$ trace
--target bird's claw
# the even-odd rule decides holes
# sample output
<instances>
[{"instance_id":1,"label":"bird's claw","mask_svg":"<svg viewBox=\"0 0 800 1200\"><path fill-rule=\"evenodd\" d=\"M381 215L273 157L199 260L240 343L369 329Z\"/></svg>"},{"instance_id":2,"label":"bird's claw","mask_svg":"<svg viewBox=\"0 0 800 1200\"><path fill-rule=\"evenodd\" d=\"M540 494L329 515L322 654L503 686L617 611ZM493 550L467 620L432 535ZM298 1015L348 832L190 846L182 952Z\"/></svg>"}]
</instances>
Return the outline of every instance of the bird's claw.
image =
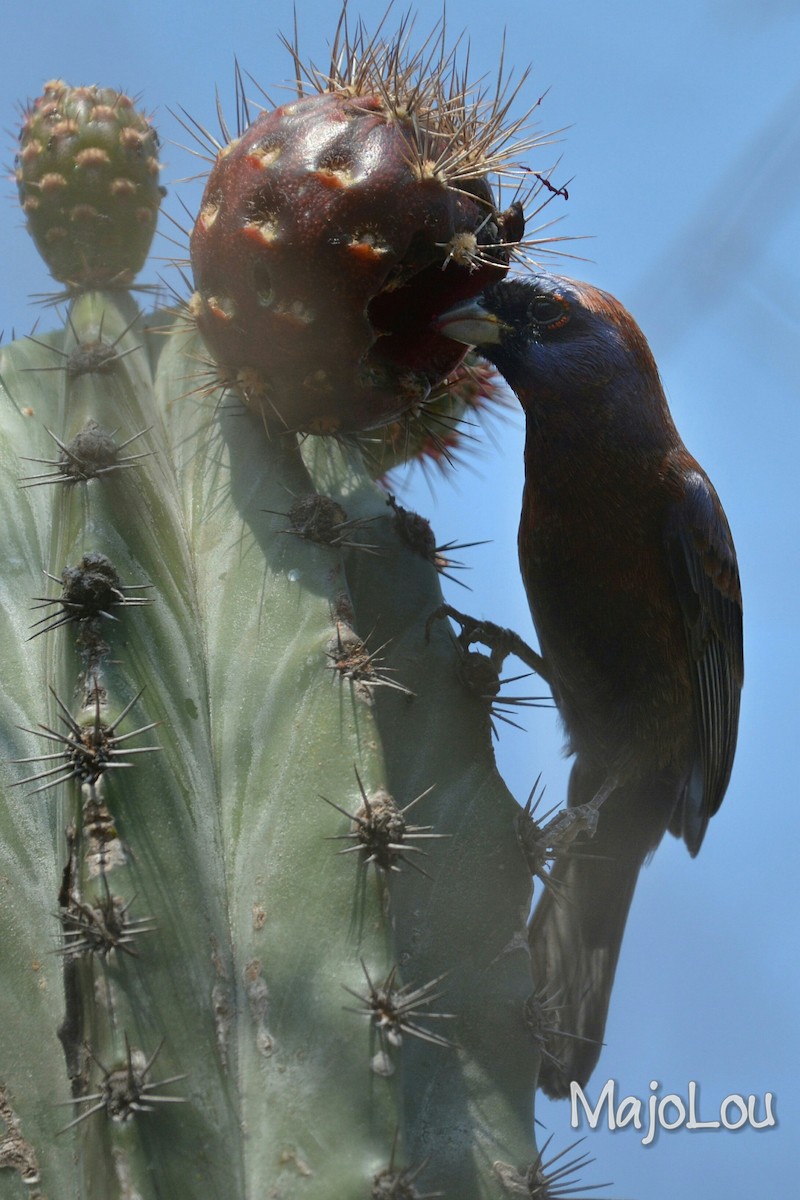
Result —
<instances>
[{"instance_id":1,"label":"bird's claw","mask_svg":"<svg viewBox=\"0 0 800 1200\"><path fill-rule=\"evenodd\" d=\"M549 844L558 846L560 853L569 847L578 836L595 837L599 818L599 809L611 790L604 788L587 803L563 809L550 821L542 832L546 834Z\"/></svg>"},{"instance_id":2,"label":"bird's claw","mask_svg":"<svg viewBox=\"0 0 800 1200\"><path fill-rule=\"evenodd\" d=\"M546 681L550 682L549 673L543 658L535 651L515 632L491 622L474 618L460 612L448 604L444 603L431 613L426 622L425 633L426 641L430 640L431 630L434 622L448 617L457 622L462 629L455 639L462 651L467 654L473 644L479 643L490 649L490 661L499 674L506 656L513 655Z\"/></svg>"}]
</instances>

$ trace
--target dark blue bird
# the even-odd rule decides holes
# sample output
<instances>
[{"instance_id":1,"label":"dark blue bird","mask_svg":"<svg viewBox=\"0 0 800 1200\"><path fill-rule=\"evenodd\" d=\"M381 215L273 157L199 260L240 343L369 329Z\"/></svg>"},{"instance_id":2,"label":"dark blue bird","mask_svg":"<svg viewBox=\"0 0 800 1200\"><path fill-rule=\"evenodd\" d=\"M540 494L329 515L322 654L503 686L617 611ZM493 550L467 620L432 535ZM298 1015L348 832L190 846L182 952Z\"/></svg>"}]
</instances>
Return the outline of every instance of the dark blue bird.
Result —
<instances>
[{"instance_id":1,"label":"dark blue bird","mask_svg":"<svg viewBox=\"0 0 800 1200\"><path fill-rule=\"evenodd\" d=\"M531 919L530 942L536 978L553 998L562 1035L549 1046L555 1061L544 1060L539 1084L551 1096L568 1096L571 1079L585 1085L599 1056L624 928L640 867L668 831L682 838L695 856L729 783L736 743L743 672L741 591L732 536L719 499L705 472L685 448L674 425L651 351L634 319L613 297L587 284L543 274L492 286L479 300L451 310L436 322L440 333L473 346L501 372L518 397L526 416L525 481L519 537L520 569L551 686L574 760L569 784L569 805L581 805L606 792L594 838L560 859Z\"/></svg>"}]
</instances>

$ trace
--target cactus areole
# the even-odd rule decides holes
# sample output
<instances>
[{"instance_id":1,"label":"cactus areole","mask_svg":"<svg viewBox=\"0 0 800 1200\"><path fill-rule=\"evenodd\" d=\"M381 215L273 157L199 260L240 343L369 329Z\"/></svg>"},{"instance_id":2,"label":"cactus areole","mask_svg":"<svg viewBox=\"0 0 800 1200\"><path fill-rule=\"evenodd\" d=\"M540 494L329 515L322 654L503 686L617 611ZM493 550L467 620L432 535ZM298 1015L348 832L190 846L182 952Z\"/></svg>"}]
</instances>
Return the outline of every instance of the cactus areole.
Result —
<instances>
[{"instance_id":1,"label":"cactus areole","mask_svg":"<svg viewBox=\"0 0 800 1200\"><path fill-rule=\"evenodd\" d=\"M221 150L209 177L190 245L196 290L190 308L223 382L234 387L275 428L319 433L356 431L382 426L419 405L459 364L464 353L429 327L433 317L450 303L476 295L503 276L524 228L520 205L498 213L478 146L471 153L467 127L453 129L453 113L407 112L381 95L355 95L339 90L305 97L259 116L239 138Z\"/></svg>"}]
</instances>

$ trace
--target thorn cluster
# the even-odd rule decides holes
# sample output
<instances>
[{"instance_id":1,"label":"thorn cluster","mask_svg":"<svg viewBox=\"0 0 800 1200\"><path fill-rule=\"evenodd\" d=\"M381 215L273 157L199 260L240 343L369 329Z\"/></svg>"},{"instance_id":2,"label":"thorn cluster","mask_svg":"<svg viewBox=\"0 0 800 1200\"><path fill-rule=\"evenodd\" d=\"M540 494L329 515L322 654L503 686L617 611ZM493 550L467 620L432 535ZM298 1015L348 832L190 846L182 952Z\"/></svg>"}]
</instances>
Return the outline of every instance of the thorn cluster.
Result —
<instances>
[{"instance_id":1,"label":"thorn cluster","mask_svg":"<svg viewBox=\"0 0 800 1200\"><path fill-rule=\"evenodd\" d=\"M100 1087L98 1091L75 1098L65 1103L78 1105L89 1104L88 1108L58 1132L63 1133L88 1118L96 1112L104 1111L113 1122L124 1123L141 1113L154 1112L156 1105L170 1103L186 1103L186 1097L156 1095L159 1089L186 1078L185 1074L173 1076L159 1081L151 1081L148 1076L163 1046L163 1039L148 1059L141 1050L132 1048L126 1034L125 1038L126 1054L124 1062L113 1068L107 1068L85 1047L102 1072Z\"/></svg>"},{"instance_id":2,"label":"thorn cluster","mask_svg":"<svg viewBox=\"0 0 800 1200\"><path fill-rule=\"evenodd\" d=\"M132 943L144 933L153 932L156 928L151 917L132 919L128 913L135 897L125 902L121 897L112 895L107 880L107 876L102 874L103 894L95 898L94 903L88 903L71 893L67 905L57 914L62 926L63 942L59 952L65 957L95 955L104 958L114 949L134 957L138 956L138 951Z\"/></svg>"},{"instance_id":3,"label":"thorn cluster","mask_svg":"<svg viewBox=\"0 0 800 1200\"><path fill-rule=\"evenodd\" d=\"M579 1188L580 1181L579 1172L595 1161L588 1153L580 1154L566 1161L561 1160L578 1146L583 1139L579 1139L569 1145L545 1162L544 1155L553 1139L551 1135L528 1168L524 1176L525 1191L520 1193L532 1200L581 1200L575 1193L579 1190L593 1192L608 1187L609 1183L593 1184Z\"/></svg>"},{"instance_id":4,"label":"thorn cluster","mask_svg":"<svg viewBox=\"0 0 800 1200\"><path fill-rule=\"evenodd\" d=\"M408 464L417 465L430 483L433 471L445 474L460 463L478 441L475 431L479 425L488 426L490 417L502 415L511 404L497 371L470 351L462 363L433 390L425 403L413 408L380 430L358 435L358 439L371 473L385 485L391 473Z\"/></svg>"},{"instance_id":5,"label":"thorn cluster","mask_svg":"<svg viewBox=\"0 0 800 1200\"><path fill-rule=\"evenodd\" d=\"M360 638L346 621L336 620L335 634L326 647L326 654L330 661L328 669L332 670L340 679L349 681L353 685L358 696L369 703L373 698L373 690L377 687L385 687L400 692L410 699L415 695L412 691L390 676L394 669L386 666L380 655L389 643L383 644L373 651L368 650L366 641Z\"/></svg>"},{"instance_id":6,"label":"thorn cluster","mask_svg":"<svg viewBox=\"0 0 800 1200\"><path fill-rule=\"evenodd\" d=\"M597 1044L593 1040L582 1035L567 1032L562 1028L561 1015L564 1006L558 1003L559 996L547 994L544 988L540 988L529 996L524 1008L524 1019L532 1039L536 1045L542 1058L556 1071L563 1072L564 1068L562 1060L554 1051L560 1040L566 1038Z\"/></svg>"},{"instance_id":7,"label":"thorn cluster","mask_svg":"<svg viewBox=\"0 0 800 1200\"><path fill-rule=\"evenodd\" d=\"M287 517L290 524L284 532L323 545L362 550L369 553L375 553L377 548L373 545L351 540L351 534L368 524L375 518L349 519L343 507L331 498L317 493L309 493L299 496L294 500L287 513L275 514Z\"/></svg>"},{"instance_id":8,"label":"thorn cluster","mask_svg":"<svg viewBox=\"0 0 800 1200\"><path fill-rule=\"evenodd\" d=\"M447 557L452 551L470 548L483 543L479 542L464 543L450 542L437 546L434 533L428 520L420 515L400 506L393 495L388 494L387 503L393 512L393 526L401 541L412 551L430 563L440 575L462 586L467 586L450 573L453 569L463 569L464 564Z\"/></svg>"},{"instance_id":9,"label":"thorn cluster","mask_svg":"<svg viewBox=\"0 0 800 1200\"><path fill-rule=\"evenodd\" d=\"M141 695L141 691L129 702L113 723L107 724L100 719L100 692L95 688L96 705L93 723L87 726L80 725L73 717L64 703L51 687L50 691L59 709L59 719L67 729L65 733L40 724L36 731L21 727L25 731L60 745L62 749L51 754L44 754L10 761L20 764L58 760L58 765L17 781L11 786L19 786L44 779L48 781L31 791L31 796L75 778L82 785L94 786L103 774L110 770L132 767L132 763L125 760L131 755L156 751L159 746L129 747L123 743L154 728L156 721L125 734L118 734L117 729Z\"/></svg>"},{"instance_id":10,"label":"thorn cluster","mask_svg":"<svg viewBox=\"0 0 800 1200\"><path fill-rule=\"evenodd\" d=\"M47 577L62 585L61 597L35 597L37 609L59 604L59 609L35 622L33 627L37 631L30 637L36 637L72 622L86 624L93 628L100 618L117 619L111 612L111 608L139 606L151 603L149 598L130 596L125 593L147 588L152 585L123 585L115 568L109 559L100 552L86 553L75 567L66 567L60 579L45 571Z\"/></svg>"},{"instance_id":11,"label":"thorn cluster","mask_svg":"<svg viewBox=\"0 0 800 1200\"><path fill-rule=\"evenodd\" d=\"M106 342L103 337L103 327L105 312L102 313L96 337L82 341L73 323L71 314L67 313L67 322L75 340L76 344L69 353L30 334L27 339L61 359L60 363L47 367L40 366L24 368L28 371L62 371L70 378L76 378L88 374L109 374L118 362L141 347L136 345L120 353L115 349L140 318L138 312L113 342Z\"/></svg>"},{"instance_id":12,"label":"thorn cluster","mask_svg":"<svg viewBox=\"0 0 800 1200\"><path fill-rule=\"evenodd\" d=\"M28 458L24 460L57 467L56 471L29 476L20 480L20 486L27 487L58 483L72 484L103 476L114 471L132 467L139 460L147 456L147 452L120 457L120 451L148 431L143 430L133 435L118 445L114 441L114 431L107 431L95 419L89 418L83 428L66 444L50 430L46 431L60 449L59 457L55 460Z\"/></svg>"},{"instance_id":13,"label":"thorn cluster","mask_svg":"<svg viewBox=\"0 0 800 1200\"><path fill-rule=\"evenodd\" d=\"M422 1193L417 1190L416 1182L428 1167L429 1158L415 1165L402 1168L396 1167L395 1161L399 1134L396 1133L393 1141L392 1150L388 1167L376 1174L373 1179L370 1200L434 1200L438 1197L443 1197L445 1193L439 1191Z\"/></svg>"},{"instance_id":14,"label":"thorn cluster","mask_svg":"<svg viewBox=\"0 0 800 1200\"><path fill-rule=\"evenodd\" d=\"M410 856L417 854L425 856L425 852L411 843L415 841L437 839L448 835L433 833L433 826L410 825L406 818L408 813L433 790L433 784L401 809L390 794L381 788L368 797L357 770L356 776L362 799L362 805L354 814L324 796L320 798L352 821L354 828L347 834L335 835L329 840L346 840L355 843L338 853L362 852L364 865L372 863L383 872L400 872L400 863L404 862L425 876L430 877Z\"/></svg>"},{"instance_id":15,"label":"thorn cluster","mask_svg":"<svg viewBox=\"0 0 800 1200\"><path fill-rule=\"evenodd\" d=\"M529 76L529 67L513 87L511 76L506 77L502 57L494 87L476 87L470 83L468 65L459 67L458 42L448 51L445 22L440 20L417 50L412 49L414 19L408 14L401 19L397 32L389 41L382 37L380 27L373 37L360 18L352 28L344 5L332 44L330 61L325 71L303 61L297 38L282 38L295 66L298 98L305 96L307 86L312 93L341 93L355 97L377 95L390 120L410 123L414 129L414 161L420 177L445 178L454 182L470 182L489 173L519 177L522 170L518 161L524 153L543 144L542 135L527 133L532 116L541 102L542 96L519 118L510 117L515 103Z\"/></svg>"},{"instance_id":16,"label":"thorn cluster","mask_svg":"<svg viewBox=\"0 0 800 1200\"><path fill-rule=\"evenodd\" d=\"M442 993L436 990L446 975L440 976L421 986L397 985L398 967L393 967L381 983L373 982L363 960L361 964L367 984L367 993L363 994L347 987L344 989L361 1002L361 1007L347 1010L368 1016L379 1038L382 1050L386 1053L401 1046L404 1036L412 1036L436 1046L454 1048L456 1044L443 1036L428 1029L418 1022L422 1020L453 1020L457 1014L428 1011L428 1005L439 999Z\"/></svg>"},{"instance_id":17,"label":"thorn cluster","mask_svg":"<svg viewBox=\"0 0 800 1200\"><path fill-rule=\"evenodd\" d=\"M602 791L585 804L559 809L555 806L537 818L535 814L544 794L544 787L536 797L540 777L537 777L526 803L516 819L516 832L531 873L555 894L558 890L558 882L548 869L557 858L573 851L573 844L577 839L594 837L597 827L600 807L608 795L608 791Z\"/></svg>"}]
</instances>

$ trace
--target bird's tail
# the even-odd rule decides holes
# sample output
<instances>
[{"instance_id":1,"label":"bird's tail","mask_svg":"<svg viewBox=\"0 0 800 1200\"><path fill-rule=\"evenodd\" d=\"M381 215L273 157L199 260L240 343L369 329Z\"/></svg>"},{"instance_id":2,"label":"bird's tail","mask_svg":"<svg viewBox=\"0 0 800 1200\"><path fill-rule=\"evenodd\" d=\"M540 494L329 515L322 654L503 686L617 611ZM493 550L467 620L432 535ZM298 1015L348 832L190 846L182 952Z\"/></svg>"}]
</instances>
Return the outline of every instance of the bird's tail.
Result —
<instances>
[{"instance_id":1,"label":"bird's tail","mask_svg":"<svg viewBox=\"0 0 800 1200\"><path fill-rule=\"evenodd\" d=\"M602 1048L610 998L626 922L641 865L663 837L674 804L675 786L665 787L663 781L654 781L653 788L623 786L611 793L600 808L597 832L590 842L578 843L553 868L548 886L535 909L528 933L540 1004L545 1049L540 1070L539 1087L552 1098L568 1097L572 1080L584 1087L594 1070ZM594 781L582 777L577 761L570 784L570 804L583 803L592 798Z\"/></svg>"}]
</instances>

